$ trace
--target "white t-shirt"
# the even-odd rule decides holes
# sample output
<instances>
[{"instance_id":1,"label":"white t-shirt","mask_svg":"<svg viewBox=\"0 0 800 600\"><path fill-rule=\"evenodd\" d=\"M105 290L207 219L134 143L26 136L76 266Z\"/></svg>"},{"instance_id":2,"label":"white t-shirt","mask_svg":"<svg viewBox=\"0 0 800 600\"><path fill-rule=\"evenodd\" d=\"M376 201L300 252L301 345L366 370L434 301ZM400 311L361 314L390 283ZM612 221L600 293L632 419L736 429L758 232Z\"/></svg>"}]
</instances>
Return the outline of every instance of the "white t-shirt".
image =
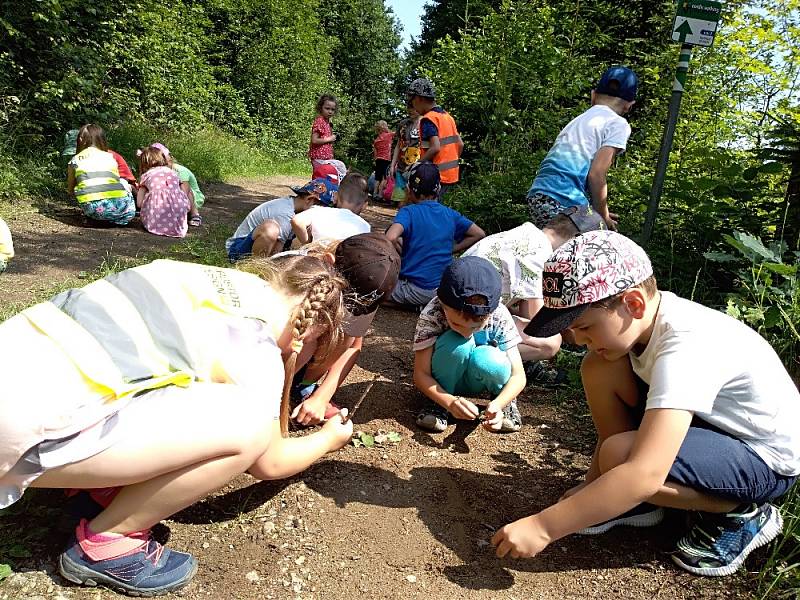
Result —
<instances>
[{"instance_id":1,"label":"white t-shirt","mask_svg":"<svg viewBox=\"0 0 800 600\"><path fill-rule=\"evenodd\" d=\"M553 253L550 240L541 230L531 223L526 222L516 228L495 234L482 239L464 252L463 256L478 256L489 260L501 274L502 282L501 294L504 303L508 305L518 300L537 299L543 298L542 289L542 275L544 264Z\"/></svg>"},{"instance_id":2,"label":"white t-shirt","mask_svg":"<svg viewBox=\"0 0 800 600\"><path fill-rule=\"evenodd\" d=\"M661 302L650 341L641 355L630 354L633 369L649 386L646 409L667 408L691 411L707 422L743 441L774 471L783 475L800 475L800 394L776 353L766 340L746 325L720 312L679 297L669 292L661 292Z\"/></svg>"},{"instance_id":3,"label":"white t-shirt","mask_svg":"<svg viewBox=\"0 0 800 600\"><path fill-rule=\"evenodd\" d=\"M314 242L320 242L345 239L354 235L370 232L371 228L368 222L348 209L344 208L322 207L317 206L298 214L294 221L303 227L311 226L311 234Z\"/></svg>"},{"instance_id":4,"label":"white t-shirt","mask_svg":"<svg viewBox=\"0 0 800 600\"><path fill-rule=\"evenodd\" d=\"M631 129L627 121L608 106L599 104L593 106L570 122L559 134L554 144L542 162L535 179L528 193L529 197L538 192L551 197L564 207L589 204L587 177L592 162L598 150L602 147L616 148L621 152L625 150Z\"/></svg>"}]
</instances>

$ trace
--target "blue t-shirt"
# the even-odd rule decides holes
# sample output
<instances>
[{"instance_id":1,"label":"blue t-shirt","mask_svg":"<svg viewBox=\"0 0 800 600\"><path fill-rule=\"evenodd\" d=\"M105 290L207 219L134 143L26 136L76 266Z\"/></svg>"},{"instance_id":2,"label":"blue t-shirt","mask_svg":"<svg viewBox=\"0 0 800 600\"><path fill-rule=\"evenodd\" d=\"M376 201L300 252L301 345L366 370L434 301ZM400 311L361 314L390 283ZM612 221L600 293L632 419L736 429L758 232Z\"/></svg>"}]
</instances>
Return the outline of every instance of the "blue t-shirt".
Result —
<instances>
[{"instance_id":1,"label":"blue t-shirt","mask_svg":"<svg viewBox=\"0 0 800 600\"><path fill-rule=\"evenodd\" d=\"M600 147L612 147L621 152L625 150L631 129L627 121L606 105L595 105L574 119L561 131L554 144L541 164L535 179L528 193L528 198L539 192L554 199L564 208L589 204L589 196L587 188L587 177L593 160Z\"/></svg>"},{"instance_id":2,"label":"blue t-shirt","mask_svg":"<svg viewBox=\"0 0 800 600\"><path fill-rule=\"evenodd\" d=\"M421 288L428 290L438 288L443 273L452 260L452 251L454 243L462 241L473 222L456 211L433 200L426 200L421 202L403 207L398 212L394 221L403 227L400 277Z\"/></svg>"},{"instance_id":3,"label":"blue t-shirt","mask_svg":"<svg viewBox=\"0 0 800 600\"><path fill-rule=\"evenodd\" d=\"M432 137L439 137L438 127L429 119L422 117L420 124L421 127L420 132L420 139L427 142ZM443 113L447 112L440 106L436 105L431 110L432 112Z\"/></svg>"}]
</instances>

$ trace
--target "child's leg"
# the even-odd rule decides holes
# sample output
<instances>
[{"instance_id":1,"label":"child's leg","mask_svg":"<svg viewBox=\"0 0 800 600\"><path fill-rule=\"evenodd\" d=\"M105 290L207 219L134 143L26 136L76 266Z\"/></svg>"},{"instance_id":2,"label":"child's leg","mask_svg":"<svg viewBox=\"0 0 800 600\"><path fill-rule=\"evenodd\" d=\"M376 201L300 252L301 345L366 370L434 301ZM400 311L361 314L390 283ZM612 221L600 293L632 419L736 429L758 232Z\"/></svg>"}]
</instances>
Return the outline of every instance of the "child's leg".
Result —
<instances>
[{"instance_id":1,"label":"child's leg","mask_svg":"<svg viewBox=\"0 0 800 600\"><path fill-rule=\"evenodd\" d=\"M33 483L36 488L88 488L126 486L111 503L89 526L96 532L130 533L148 528L222 486L233 477L247 470L264 452L270 440L271 419L265 402L236 386L219 384L194 384L188 389L171 387L151 392L120 413L120 426L130 433L112 447L88 459L47 471Z\"/></svg>"},{"instance_id":2,"label":"child's leg","mask_svg":"<svg viewBox=\"0 0 800 600\"><path fill-rule=\"evenodd\" d=\"M493 346L487 345L475 347L471 355L467 371L464 378L463 385L464 394L470 396L476 396L488 391L493 397L497 395L509 381L512 369L510 361L506 353Z\"/></svg>"},{"instance_id":3,"label":"child's leg","mask_svg":"<svg viewBox=\"0 0 800 600\"><path fill-rule=\"evenodd\" d=\"M471 355L476 347L473 338L467 339L452 330L448 330L437 338L431 360L431 374L443 389L452 394L464 394L461 390L463 380L469 368Z\"/></svg>"},{"instance_id":4,"label":"child's leg","mask_svg":"<svg viewBox=\"0 0 800 600\"><path fill-rule=\"evenodd\" d=\"M524 333L525 328L530 321L515 315L514 320L522 340L518 347L522 361L533 361L550 359L556 356L561 346L561 335L557 334L553 336L545 338L538 338L530 336Z\"/></svg>"},{"instance_id":5,"label":"child's leg","mask_svg":"<svg viewBox=\"0 0 800 600\"><path fill-rule=\"evenodd\" d=\"M282 248L282 243L279 239L280 233L280 229L278 223L272 220L267 220L254 229L251 235L253 241L252 254L254 256L268 257L277 252Z\"/></svg>"}]
</instances>

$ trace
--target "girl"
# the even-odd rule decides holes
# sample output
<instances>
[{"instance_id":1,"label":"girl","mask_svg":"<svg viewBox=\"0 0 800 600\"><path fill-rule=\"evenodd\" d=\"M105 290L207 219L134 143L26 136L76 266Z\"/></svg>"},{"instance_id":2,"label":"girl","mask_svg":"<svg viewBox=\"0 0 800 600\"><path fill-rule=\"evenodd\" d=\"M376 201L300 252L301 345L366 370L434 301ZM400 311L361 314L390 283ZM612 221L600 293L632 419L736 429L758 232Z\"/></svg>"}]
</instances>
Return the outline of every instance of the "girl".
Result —
<instances>
[{"instance_id":1,"label":"girl","mask_svg":"<svg viewBox=\"0 0 800 600\"><path fill-rule=\"evenodd\" d=\"M373 152L376 187L376 192L374 197L378 198L382 197L386 178L391 159L392 140L394 135L389 129L387 122L383 120L378 120L375 125L376 137L373 142Z\"/></svg>"},{"instance_id":2,"label":"girl","mask_svg":"<svg viewBox=\"0 0 800 600\"><path fill-rule=\"evenodd\" d=\"M330 119L337 113L337 101L334 96L325 94L319 97L316 107L317 116L313 122L311 134L311 141L308 154L312 165L312 171L317 167L323 164L331 164L336 168L340 181L346 174L346 168L343 162L334 159L333 144L337 139L332 130Z\"/></svg>"},{"instance_id":3,"label":"girl","mask_svg":"<svg viewBox=\"0 0 800 600\"><path fill-rule=\"evenodd\" d=\"M177 173L180 180L180 185L190 202L190 208L188 225L193 226L198 226L202 225L202 218L198 212L204 203L205 197L200 188L196 178L192 171L186 167L177 163L168 148L160 143L154 143L150 146L160 149L167 158L169 166Z\"/></svg>"},{"instance_id":4,"label":"girl","mask_svg":"<svg viewBox=\"0 0 800 600\"><path fill-rule=\"evenodd\" d=\"M161 595L186 585L197 570L197 561L191 554L170 550L149 537L150 528L246 471L261 479L285 478L302 470L324 454L342 447L352 436L352 423L342 423L344 411L327 422L320 430L306 437L287 439L280 434L289 413L284 373L293 373L297 356L306 341L330 348L340 340L343 279L322 259L295 255L274 261L255 259L236 270L163 260L123 271L30 308L0 324L0 348L13 349L2 354L0 374L0 509L17 501L28 487L55 488L122 487L117 494L105 494L105 508L92 520L82 519L67 550L59 558L59 572L72 583L102 585L136 596ZM282 386L284 403L278 413Z\"/></svg>"},{"instance_id":5,"label":"girl","mask_svg":"<svg viewBox=\"0 0 800 600\"><path fill-rule=\"evenodd\" d=\"M67 183L67 191L69 195L75 197L85 216L100 221L106 221L119 225L127 225L135 215L135 206L132 193L125 188L121 180L117 161L108 151L108 146L103 129L93 124L86 124L78 132L76 147L77 154L68 162Z\"/></svg>"},{"instance_id":6,"label":"girl","mask_svg":"<svg viewBox=\"0 0 800 600\"><path fill-rule=\"evenodd\" d=\"M409 168L420 159L420 139L419 134L420 116L410 104L407 108L408 117L399 123L397 131L396 142L388 175L389 178L395 177L395 196L397 200L403 200L405 196L405 191L407 184L407 176Z\"/></svg>"},{"instance_id":7,"label":"girl","mask_svg":"<svg viewBox=\"0 0 800 600\"><path fill-rule=\"evenodd\" d=\"M146 230L157 235L183 238L187 232L187 215L192 207L189 199L182 189L179 177L169 166L167 155L159 148L154 145L144 149L139 153L140 167L140 184L137 196L136 206L140 211L141 220Z\"/></svg>"}]
</instances>

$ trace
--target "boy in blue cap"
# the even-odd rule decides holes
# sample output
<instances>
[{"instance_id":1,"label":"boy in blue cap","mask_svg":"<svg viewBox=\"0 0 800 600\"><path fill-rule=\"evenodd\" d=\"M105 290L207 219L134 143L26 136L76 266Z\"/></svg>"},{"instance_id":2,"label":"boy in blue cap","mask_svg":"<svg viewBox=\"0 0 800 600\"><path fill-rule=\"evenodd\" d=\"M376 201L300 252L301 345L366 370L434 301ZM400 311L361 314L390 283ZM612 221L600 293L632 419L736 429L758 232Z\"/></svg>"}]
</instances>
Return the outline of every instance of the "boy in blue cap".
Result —
<instances>
[{"instance_id":1,"label":"boy in blue cap","mask_svg":"<svg viewBox=\"0 0 800 600\"><path fill-rule=\"evenodd\" d=\"M426 305L435 295L444 270L451 262L454 253L462 252L484 237L486 233L473 222L456 211L437 202L441 186L439 170L432 162L418 162L411 166L408 174L407 199L409 203L399 210L392 225L387 230L386 235L401 252L402 263L399 280L389 299L391 304L421 307Z\"/></svg>"},{"instance_id":2,"label":"boy in blue cap","mask_svg":"<svg viewBox=\"0 0 800 600\"><path fill-rule=\"evenodd\" d=\"M638 78L632 70L622 66L613 66L606 70L591 95L591 107L573 120L561 131L552 147L543 161L527 195L527 201L532 222L540 228L556 215L571 206L591 205L604 219L609 229L616 230L617 216L608 209L607 173L617 155L625 151L631 128L623 116L629 112L634 104L638 86Z\"/></svg>"},{"instance_id":3,"label":"boy in blue cap","mask_svg":"<svg viewBox=\"0 0 800 600\"><path fill-rule=\"evenodd\" d=\"M449 415L458 419L475 420L481 412L471 399L488 393L492 398L484 412L484 427L490 431L511 432L520 430L521 420L515 399L525 386L526 379L518 347L521 338L510 312L501 302L501 277L492 264L484 258L471 256L454 260L444 272L435 298L428 303L419 317L414 338L414 385L430 399L417 416L417 426L438 433L447 429Z\"/></svg>"},{"instance_id":4,"label":"boy in blue cap","mask_svg":"<svg viewBox=\"0 0 800 600\"><path fill-rule=\"evenodd\" d=\"M337 186L326 178L317 178L302 186L290 188L297 196L286 196L263 203L250 212L226 243L226 248L230 261L233 262L247 256L271 256L289 247L293 239L292 220L296 214L308 209L318 203L324 206L332 205Z\"/></svg>"}]
</instances>

